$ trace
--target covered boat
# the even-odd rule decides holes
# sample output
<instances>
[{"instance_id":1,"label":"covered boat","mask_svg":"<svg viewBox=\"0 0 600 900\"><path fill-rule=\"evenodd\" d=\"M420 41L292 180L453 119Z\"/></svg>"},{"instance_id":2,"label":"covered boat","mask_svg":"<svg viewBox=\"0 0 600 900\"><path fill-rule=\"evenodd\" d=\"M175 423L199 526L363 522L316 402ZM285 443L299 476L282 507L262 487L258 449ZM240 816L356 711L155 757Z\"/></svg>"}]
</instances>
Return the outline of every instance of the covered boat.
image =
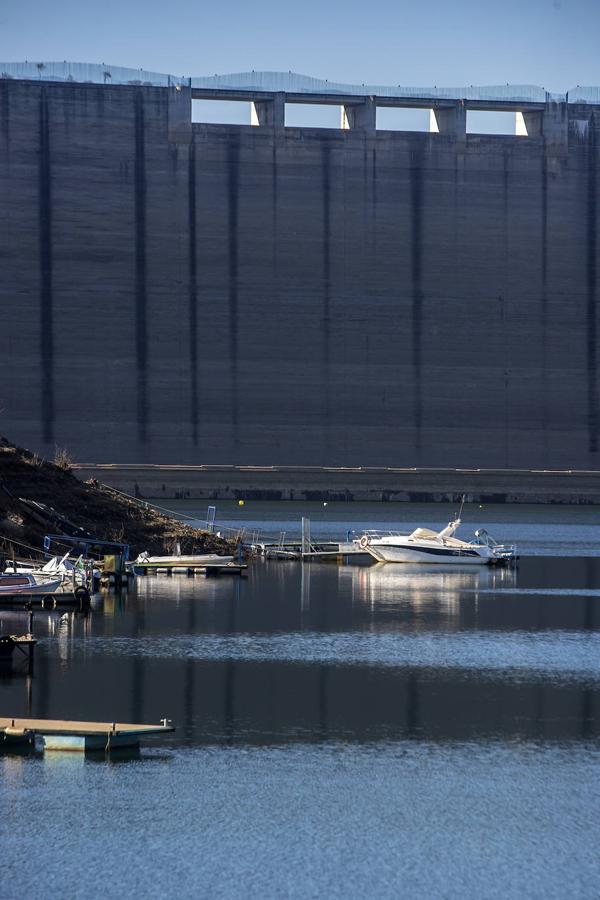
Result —
<instances>
[{"instance_id":1,"label":"covered boat","mask_svg":"<svg viewBox=\"0 0 600 900\"><path fill-rule=\"evenodd\" d=\"M137 558L132 565L133 570L135 574L142 574L148 571L155 571L159 569L187 569L204 568L212 566L220 566L233 562L233 556L221 556L215 553L192 555L150 556L147 552L143 552Z\"/></svg>"}]
</instances>

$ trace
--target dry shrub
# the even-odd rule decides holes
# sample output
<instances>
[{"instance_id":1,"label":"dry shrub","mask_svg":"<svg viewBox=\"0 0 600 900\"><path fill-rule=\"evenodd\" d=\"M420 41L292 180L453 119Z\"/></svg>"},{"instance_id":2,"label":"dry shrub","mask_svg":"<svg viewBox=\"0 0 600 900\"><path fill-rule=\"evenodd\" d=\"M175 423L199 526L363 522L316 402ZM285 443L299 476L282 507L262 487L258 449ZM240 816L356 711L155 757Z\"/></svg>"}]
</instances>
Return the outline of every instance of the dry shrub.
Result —
<instances>
[{"instance_id":1,"label":"dry shrub","mask_svg":"<svg viewBox=\"0 0 600 900\"><path fill-rule=\"evenodd\" d=\"M70 471L73 464L73 459L65 448L60 448L57 444L55 447L54 464L59 468L65 471Z\"/></svg>"}]
</instances>

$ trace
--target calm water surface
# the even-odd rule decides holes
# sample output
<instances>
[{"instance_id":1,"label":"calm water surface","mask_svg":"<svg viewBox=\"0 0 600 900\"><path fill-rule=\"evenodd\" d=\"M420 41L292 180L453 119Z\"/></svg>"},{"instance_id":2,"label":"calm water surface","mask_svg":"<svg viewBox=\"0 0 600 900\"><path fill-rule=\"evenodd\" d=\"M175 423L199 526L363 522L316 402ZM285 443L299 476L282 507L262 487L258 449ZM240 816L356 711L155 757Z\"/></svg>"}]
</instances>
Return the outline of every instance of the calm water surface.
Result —
<instances>
[{"instance_id":1,"label":"calm water surface","mask_svg":"<svg viewBox=\"0 0 600 900\"><path fill-rule=\"evenodd\" d=\"M33 679L18 671L0 677L1 714L139 721L173 717L178 731L167 740L145 745L138 756L106 759L63 754L0 755L0 896L297 897L597 897L600 892L600 778L600 559L596 555L594 510L535 509L504 508L474 522L507 539L530 530L530 545L517 570L454 570L419 567L255 562L246 579L141 578L129 592L97 594L89 615L36 613L38 648ZM262 509L222 509L220 521L284 530L300 510L266 504ZM399 521L436 525L450 518L444 509L372 507L382 521L393 512ZM19 612L0 612L0 632L23 631L24 619ZM344 526L365 514L348 503ZM339 533L340 511L324 509Z\"/></svg>"},{"instance_id":2,"label":"calm water surface","mask_svg":"<svg viewBox=\"0 0 600 900\"><path fill-rule=\"evenodd\" d=\"M457 503L406 503L336 502L260 502L247 500L242 507L235 501L217 501L217 521L226 527L245 530L248 535L256 532L262 536L278 537L283 530L290 537L299 536L301 516L310 517L314 537L345 538L349 529L359 534L366 529L401 530L407 533L419 526L440 530L458 512ZM516 543L521 553L529 555L551 555L600 556L600 508L593 506L555 506L466 503L463 510L463 524L459 536L470 538L477 527L485 527L499 542ZM167 505L182 515L189 516L200 524L206 522L207 501L171 501Z\"/></svg>"}]
</instances>

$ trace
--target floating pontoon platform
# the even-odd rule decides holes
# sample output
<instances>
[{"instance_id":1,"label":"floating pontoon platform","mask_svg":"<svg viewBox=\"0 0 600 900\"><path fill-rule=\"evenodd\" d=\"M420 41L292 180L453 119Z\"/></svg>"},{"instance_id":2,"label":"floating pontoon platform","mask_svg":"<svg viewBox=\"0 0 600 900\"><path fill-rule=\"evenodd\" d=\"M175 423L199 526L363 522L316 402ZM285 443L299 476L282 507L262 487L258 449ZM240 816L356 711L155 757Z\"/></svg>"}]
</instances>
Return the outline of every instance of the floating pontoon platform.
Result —
<instances>
[{"instance_id":1,"label":"floating pontoon platform","mask_svg":"<svg viewBox=\"0 0 600 900\"><path fill-rule=\"evenodd\" d=\"M0 749L3 743L11 745L34 744L36 736L42 737L45 750L80 751L107 751L113 748L137 748L142 737L159 735L176 730L171 721L165 718L158 725L40 719L29 719L0 717Z\"/></svg>"},{"instance_id":2,"label":"floating pontoon platform","mask_svg":"<svg viewBox=\"0 0 600 900\"><path fill-rule=\"evenodd\" d=\"M61 606L72 606L83 607L89 605L91 597L89 591L84 588L79 588L75 591L57 591L46 593L41 592L35 593L15 593L1 592L0 597L0 606L15 607L26 606L30 604L41 608L52 609Z\"/></svg>"},{"instance_id":3,"label":"floating pontoon platform","mask_svg":"<svg viewBox=\"0 0 600 900\"><path fill-rule=\"evenodd\" d=\"M314 560L323 559L342 560L350 556L365 556L369 554L356 543L351 541L325 541L303 545L302 541L281 542L257 542L250 545L251 550L256 553L272 559Z\"/></svg>"},{"instance_id":4,"label":"floating pontoon platform","mask_svg":"<svg viewBox=\"0 0 600 900\"><path fill-rule=\"evenodd\" d=\"M17 657L28 662L30 675L33 673L33 668L34 650L37 642L31 633L21 635L0 635L0 666L12 665L14 651L17 650Z\"/></svg>"},{"instance_id":5,"label":"floating pontoon platform","mask_svg":"<svg viewBox=\"0 0 600 900\"><path fill-rule=\"evenodd\" d=\"M204 575L208 577L223 575L243 575L248 566L244 563L237 563L230 562L223 564L212 563L207 565L199 566L163 565L146 567L142 565L137 565L133 566L133 570L136 575L148 576L159 575L185 575L189 576L198 575Z\"/></svg>"}]
</instances>

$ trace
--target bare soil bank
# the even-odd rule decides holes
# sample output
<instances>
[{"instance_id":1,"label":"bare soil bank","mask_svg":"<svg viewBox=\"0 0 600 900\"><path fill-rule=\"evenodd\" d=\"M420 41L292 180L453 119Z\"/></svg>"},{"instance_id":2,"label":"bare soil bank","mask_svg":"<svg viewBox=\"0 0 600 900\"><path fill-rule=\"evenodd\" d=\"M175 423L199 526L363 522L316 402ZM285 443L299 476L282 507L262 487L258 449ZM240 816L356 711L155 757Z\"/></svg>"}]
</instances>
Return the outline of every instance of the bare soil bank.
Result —
<instances>
[{"instance_id":1,"label":"bare soil bank","mask_svg":"<svg viewBox=\"0 0 600 900\"><path fill-rule=\"evenodd\" d=\"M48 533L74 534L128 543L134 555L144 550L154 553L169 552L178 540L183 552L232 552L232 545L224 540L164 515L152 508L120 496L93 479L83 482L74 476L66 459L56 464L41 459L29 451L15 446L0 436L0 553L9 557L14 550L16 556L31 556L25 549L11 542L16 542L42 549L44 535Z\"/></svg>"}]
</instances>

